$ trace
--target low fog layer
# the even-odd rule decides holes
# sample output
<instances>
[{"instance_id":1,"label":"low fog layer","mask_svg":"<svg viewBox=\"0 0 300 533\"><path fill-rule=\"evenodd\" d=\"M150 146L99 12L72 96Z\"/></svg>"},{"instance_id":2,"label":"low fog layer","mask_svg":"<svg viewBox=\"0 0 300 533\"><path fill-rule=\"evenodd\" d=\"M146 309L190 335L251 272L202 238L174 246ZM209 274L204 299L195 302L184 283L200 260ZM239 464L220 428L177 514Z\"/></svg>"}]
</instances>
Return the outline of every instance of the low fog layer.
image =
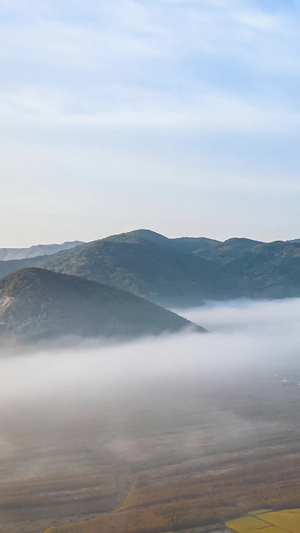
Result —
<instances>
[{"instance_id":1,"label":"low fog layer","mask_svg":"<svg viewBox=\"0 0 300 533\"><path fill-rule=\"evenodd\" d=\"M213 332L227 331L232 333L240 330L246 332L251 332L264 335L268 333L292 333L296 331L299 325L300 299L275 300L269 301L256 301L244 299L245 300L235 300L228 302L212 302L202 307L185 312L184 314L188 319L201 322L206 328Z\"/></svg>"},{"instance_id":2,"label":"low fog layer","mask_svg":"<svg viewBox=\"0 0 300 533\"><path fill-rule=\"evenodd\" d=\"M99 341L81 342L75 346L67 341L59 346L40 346L33 349L2 348L0 362L1 382L0 397L0 524L11 525L16 520L19 524L17 531L38 533L47 527L54 516L63 522L79 513L76 491L77 476L82 480L83 501L80 518L100 512L99 500L84 500L85 486L96 469L101 479L103 468L127 467L140 470L204 459L236 450L250 449L261 443L268 445L285 439L287 422L289 431L294 425L293 404L298 413L300 389L296 386L291 391L281 386L280 381L289 374L300 380L300 300L275 302L231 302L227 305L215 303L185 312L186 317L206 327L212 333L206 334L186 333L116 345L105 345ZM48 505L48 484L56 481L57 493L51 493L52 504ZM38 492L45 504L34 507L36 483L40 483ZM64 479L74 480L74 495L71 482L66 496ZM31 519L44 519L43 527L37 523L34 530ZM24 487L24 498L19 497L19 487ZM101 510L110 509L108 501ZM118 499L126 496L121 489ZM290 394L294 395L294 403L290 403Z\"/></svg>"},{"instance_id":3,"label":"low fog layer","mask_svg":"<svg viewBox=\"0 0 300 533\"><path fill-rule=\"evenodd\" d=\"M212 380L222 380L241 373L263 370L264 372L285 371L300 365L300 299L271 302L231 302L225 305L215 303L185 312L185 316L208 329L212 333L203 335L188 333L157 338L148 338L137 342L118 345L104 346L97 342L81 342L79 346L49 347L42 346L32 351L28 349L3 352L0 367L2 382L0 390L0 401L1 409L10 404L15 405L21 402L22 406L28 402L75 400L95 395L100 397L119 396L124 392L163 381L167 383L182 382L197 378L202 382Z\"/></svg>"}]
</instances>

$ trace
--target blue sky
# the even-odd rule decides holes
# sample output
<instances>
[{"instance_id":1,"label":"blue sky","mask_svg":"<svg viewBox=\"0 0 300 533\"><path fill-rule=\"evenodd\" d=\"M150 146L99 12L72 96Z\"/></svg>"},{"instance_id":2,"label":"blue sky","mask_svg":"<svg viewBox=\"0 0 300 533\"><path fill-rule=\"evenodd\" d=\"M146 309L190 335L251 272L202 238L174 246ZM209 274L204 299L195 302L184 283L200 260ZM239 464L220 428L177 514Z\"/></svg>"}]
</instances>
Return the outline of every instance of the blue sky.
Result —
<instances>
[{"instance_id":1,"label":"blue sky","mask_svg":"<svg viewBox=\"0 0 300 533\"><path fill-rule=\"evenodd\" d=\"M0 246L24 246L41 242L58 242L75 239L90 240L140 227L146 227L170 236L201 235L222 239L232 236L244 236L266 240L300 237L300 159L298 155L300 136L300 33L300 2L287 0L113 0L109 2L101 0L0 0L0 112L1 204Z\"/></svg>"}]
</instances>

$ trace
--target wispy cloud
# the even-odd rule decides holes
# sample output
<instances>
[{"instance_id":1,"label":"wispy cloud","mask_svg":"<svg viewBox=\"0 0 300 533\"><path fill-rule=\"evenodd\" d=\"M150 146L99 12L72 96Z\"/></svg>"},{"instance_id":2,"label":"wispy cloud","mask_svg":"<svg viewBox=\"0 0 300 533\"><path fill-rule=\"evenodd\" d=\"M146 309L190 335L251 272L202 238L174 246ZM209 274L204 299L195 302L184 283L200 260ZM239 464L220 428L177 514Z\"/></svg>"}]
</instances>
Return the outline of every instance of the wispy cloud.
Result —
<instances>
[{"instance_id":1,"label":"wispy cloud","mask_svg":"<svg viewBox=\"0 0 300 533\"><path fill-rule=\"evenodd\" d=\"M71 12L64 10L59 2L46 1L42 2L15 2L10 9L2 1L2 10L20 13L1 23L1 52L3 60L2 87L4 91L41 93L52 90L61 95L61 104L67 111L71 106L75 113L93 106L93 114L121 106L123 118L133 103L146 114L149 106L146 96L152 93L152 100L158 102L158 110L161 114L159 103L169 101L173 106L172 113L177 114L179 101L182 111L190 106L205 93L220 94L219 112L224 99L240 102L247 100L249 107L263 107L273 100L275 108L285 108L293 96L292 80L279 79L278 92L274 96L274 80L286 74L296 81L299 75L299 42L297 28L293 20L293 13L270 13L254 7L254 2L233 2L168 2L159 0L148 2L121 0L111 3L89 1L85 3L76 2Z\"/></svg>"},{"instance_id":2,"label":"wispy cloud","mask_svg":"<svg viewBox=\"0 0 300 533\"><path fill-rule=\"evenodd\" d=\"M165 94L154 91L137 91L138 98L136 102L129 94L124 100L121 93L118 99L118 90L114 91L117 102L115 106L108 105L107 101L99 102L96 109L91 110L89 105L79 111L72 106L66 108L65 103L66 94L55 91L41 91L29 90L24 92L10 93L0 93L0 111L2 115L2 126L5 130L6 123L11 129L12 123L19 125L21 137L24 126L32 136L47 135L48 126L63 126L70 129L83 127L88 128L90 132L111 130L118 131L154 130L169 131L172 135L179 132L183 133L189 131L210 133L225 132L229 134L233 132L248 133L278 133L298 131L300 127L300 111L294 112L271 103L263 105L243 98L224 93L210 92L191 94L188 102L184 103L176 98L169 97ZM14 133L16 139L19 133Z\"/></svg>"}]
</instances>

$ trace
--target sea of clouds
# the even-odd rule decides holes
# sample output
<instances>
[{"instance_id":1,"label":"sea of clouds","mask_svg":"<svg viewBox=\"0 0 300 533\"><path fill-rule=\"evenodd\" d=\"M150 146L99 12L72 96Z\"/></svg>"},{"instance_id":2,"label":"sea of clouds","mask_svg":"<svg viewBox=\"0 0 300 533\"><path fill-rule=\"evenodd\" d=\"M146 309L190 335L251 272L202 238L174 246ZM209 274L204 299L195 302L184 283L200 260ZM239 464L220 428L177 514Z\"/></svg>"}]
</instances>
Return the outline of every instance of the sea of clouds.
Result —
<instances>
[{"instance_id":1,"label":"sea of clouds","mask_svg":"<svg viewBox=\"0 0 300 533\"><path fill-rule=\"evenodd\" d=\"M224 303L213 302L199 308L181 311L185 317L207 328L209 334L198 334L187 332L175 335L166 335L156 338L144 338L133 342L108 344L104 344L96 340L90 341L83 340L76 343L67 341L60 344L2 350L0 362L1 381L0 394L0 406L30 401L38 402L48 398L70 398L74 394L77 398L94 393L101 395L119 394L136 386L145 386L157 381L187 380L198 375L200 380L223 379L241 373L262 371L271 373L292 371L300 366L300 299L293 299L268 302L236 301Z\"/></svg>"}]
</instances>

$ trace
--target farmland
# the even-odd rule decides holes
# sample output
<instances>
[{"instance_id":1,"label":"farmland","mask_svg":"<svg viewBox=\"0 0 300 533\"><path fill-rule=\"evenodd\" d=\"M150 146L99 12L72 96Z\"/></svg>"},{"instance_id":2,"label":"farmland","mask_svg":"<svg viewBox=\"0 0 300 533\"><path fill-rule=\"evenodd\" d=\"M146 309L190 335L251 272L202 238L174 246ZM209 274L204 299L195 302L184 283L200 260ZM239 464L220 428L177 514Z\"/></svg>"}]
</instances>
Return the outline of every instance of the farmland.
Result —
<instances>
[{"instance_id":1,"label":"farmland","mask_svg":"<svg viewBox=\"0 0 300 533\"><path fill-rule=\"evenodd\" d=\"M298 388L284 389L271 375L263 375L260 379L249 375L224 382L218 381L199 385L199 381L191 379L188 384L158 382L153 395L153 385L122 394L122 398L111 398L105 413L96 402L70 406L66 402L60 411L50 409L49 405L31 406L30 415L25 410L22 424L15 425L10 412L2 417L2 457L7 456L1 467L0 499L1 505L0 533L9 533L13 529L14 533L41 533L46 530L52 533L87 533L116 531L120 533L139 532L151 533L184 530L198 531L201 527L210 525L213 529L221 527L224 522L244 515L254 508L279 509L300 507L300 452L299 448L300 426L300 393ZM5 447L4 442L14 442L14 449Z\"/></svg>"},{"instance_id":2,"label":"farmland","mask_svg":"<svg viewBox=\"0 0 300 533\"><path fill-rule=\"evenodd\" d=\"M300 509L289 509L275 512L268 510L264 512L258 511L240 519L227 522L227 527L238 533L258 533L266 528L268 533L299 533L300 529Z\"/></svg>"}]
</instances>

